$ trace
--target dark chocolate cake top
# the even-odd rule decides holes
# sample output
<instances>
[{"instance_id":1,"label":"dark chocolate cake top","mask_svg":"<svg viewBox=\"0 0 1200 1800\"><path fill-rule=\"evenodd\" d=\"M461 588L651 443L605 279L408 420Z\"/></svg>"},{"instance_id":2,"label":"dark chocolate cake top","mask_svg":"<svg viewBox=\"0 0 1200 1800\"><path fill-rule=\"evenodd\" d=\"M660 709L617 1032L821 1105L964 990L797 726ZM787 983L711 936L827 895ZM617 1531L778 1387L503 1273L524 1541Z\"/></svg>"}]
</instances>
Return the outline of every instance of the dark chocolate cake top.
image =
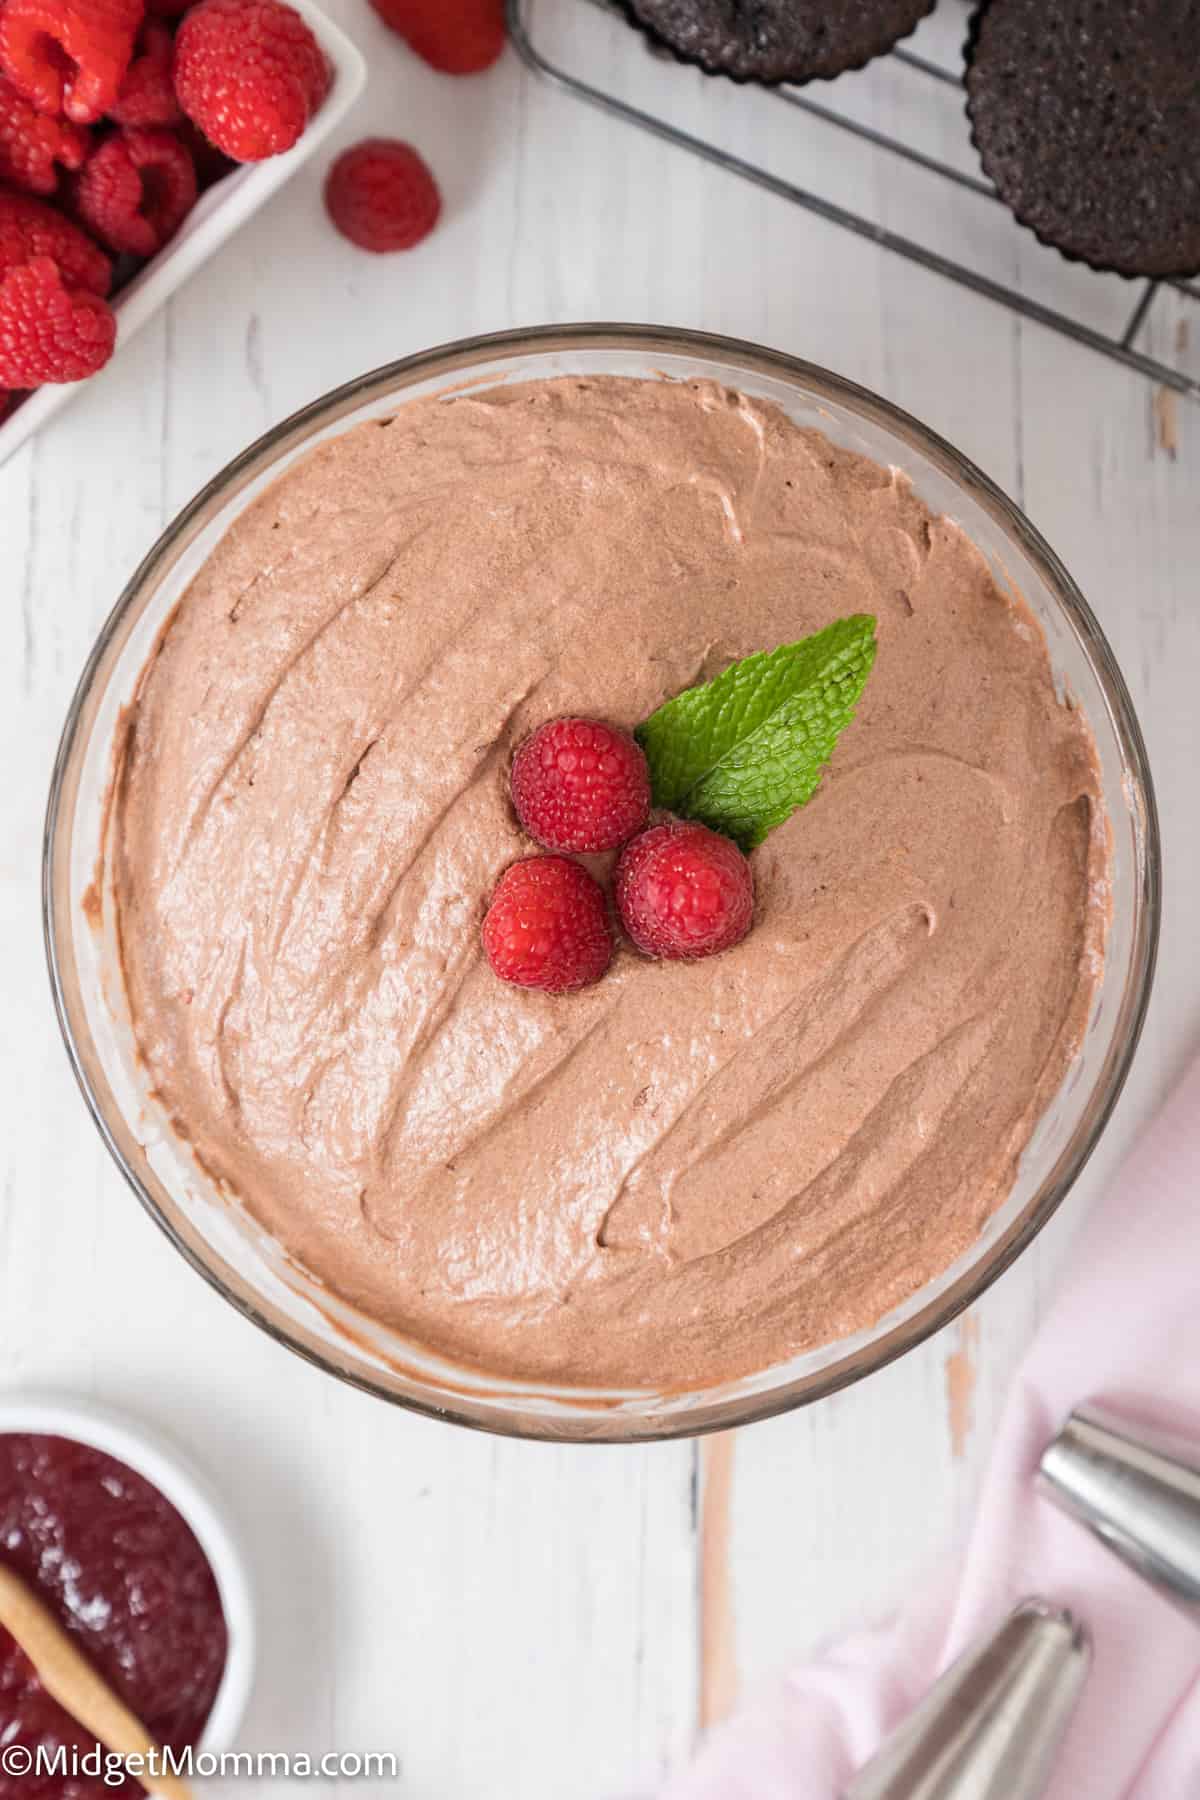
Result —
<instances>
[{"instance_id":1,"label":"dark chocolate cake top","mask_svg":"<svg viewBox=\"0 0 1200 1800\"><path fill-rule=\"evenodd\" d=\"M968 49L968 112L986 172L1011 210L1045 242L1094 267L1131 275L1190 275L1200 271L1200 0L985 0L973 19Z\"/></svg>"},{"instance_id":2,"label":"dark chocolate cake top","mask_svg":"<svg viewBox=\"0 0 1200 1800\"><path fill-rule=\"evenodd\" d=\"M931 11L935 0L777 0L625 0L634 18L682 59L743 81L794 82L833 77L889 50Z\"/></svg>"}]
</instances>

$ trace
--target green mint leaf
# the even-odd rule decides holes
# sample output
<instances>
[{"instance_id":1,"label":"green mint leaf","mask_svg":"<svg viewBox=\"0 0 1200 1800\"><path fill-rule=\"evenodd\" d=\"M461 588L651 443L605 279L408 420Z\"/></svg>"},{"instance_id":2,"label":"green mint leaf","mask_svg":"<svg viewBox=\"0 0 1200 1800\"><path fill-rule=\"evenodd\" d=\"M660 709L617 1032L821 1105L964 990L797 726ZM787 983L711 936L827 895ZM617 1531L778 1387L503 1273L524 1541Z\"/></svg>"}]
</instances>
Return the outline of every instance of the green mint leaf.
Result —
<instances>
[{"instance_id":1,"label":"green mint leaf","mask_svg":"<svg viewBox=\"0 0 1200 1800\"><path fill-rule=\"evenodd\" d=\"M742 659L707 684L686 690L662 706L635 731L649 762L654 804L706 824L750 850L810 799L840 734L850 722L876 655L875 620L871 615L854 615L838 620L806 639Z\"/></svg>"}]
</instances>

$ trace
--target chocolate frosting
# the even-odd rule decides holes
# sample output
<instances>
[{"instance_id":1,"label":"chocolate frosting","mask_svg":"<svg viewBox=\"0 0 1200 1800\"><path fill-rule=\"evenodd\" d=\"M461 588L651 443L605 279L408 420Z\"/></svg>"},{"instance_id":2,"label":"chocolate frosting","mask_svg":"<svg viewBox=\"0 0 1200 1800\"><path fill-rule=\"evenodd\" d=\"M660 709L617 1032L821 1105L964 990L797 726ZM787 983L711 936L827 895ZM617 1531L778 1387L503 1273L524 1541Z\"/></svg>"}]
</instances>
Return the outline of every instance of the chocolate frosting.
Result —
<instances>
[{"instance_id":1,"label":"chocolate frosting","mask_svg":"<svg viewBox=\"0 0 1200 1800\"><path fill-rule=\"evenodd\" d=\"M1087 720L1057 696L1041 631L954 523L931 516L905 479L796 426L772 406L705 383L559 379L420 401L320 445L240 517L192 584L145 670L119 749L112 866L129 1004L155 1088L203 1163L313 1274L370 1315L468 1366L542 1381L678 1388L749 1372L871 1324L963 1252L1010 1189L1018 1157L1077 1050L1100 968L1107 908L1107 834ZM738 948L700 964L652 963L622 944L606 979L588 991L558 998L501 985L483 961L478 930L491 886L511 859L528 852L507 798L511 751L541 720L574 711L633 727L665 699L746 654L798 638L851 611L876 615L880 651L863 699L815 798L755 852L756 926Z\"/></svg>"}]
</instances>

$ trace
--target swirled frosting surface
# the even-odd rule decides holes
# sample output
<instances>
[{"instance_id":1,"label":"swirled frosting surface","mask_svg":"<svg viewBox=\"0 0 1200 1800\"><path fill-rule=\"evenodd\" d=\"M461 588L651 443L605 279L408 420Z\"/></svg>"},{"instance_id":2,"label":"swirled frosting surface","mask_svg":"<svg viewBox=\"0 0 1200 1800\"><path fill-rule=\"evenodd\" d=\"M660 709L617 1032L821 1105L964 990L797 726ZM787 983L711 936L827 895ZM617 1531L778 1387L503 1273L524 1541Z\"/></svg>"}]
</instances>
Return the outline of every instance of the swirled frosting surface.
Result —
<instances>
[{"instance_id":1,"label":"swirled frosting surface","mask_svg":"<svg viewBox=\"0 0 1200 1800\"><path fill-rule=\"evenodd\" d=\"M1009 1191L1019 1155L1077 1050L1102 960L1107 854L1095 753L1085 717L1057 697L1041 632L956 526L929 513L903 478L797 427L771 406L707 384L566 378L414 403L319 446L243 513L187 592L143 676L119 753L112 864L128 1000L155 1088L206 1166L329 1288L407 1336L471 1366L553 1382L679 1387L744 1373L867 1325L949 1265ZM814 800L755 853L756 926L736 950L697 965L649 963L624 946L599 986L557 999L501 985L482 959L478 926L495 877L525 852L506 792L511 750L542 719L578 711L633 726L668 697L729 664L859 610L877 615L880 653L860 707Z\"/></svg>"}]
</instances>

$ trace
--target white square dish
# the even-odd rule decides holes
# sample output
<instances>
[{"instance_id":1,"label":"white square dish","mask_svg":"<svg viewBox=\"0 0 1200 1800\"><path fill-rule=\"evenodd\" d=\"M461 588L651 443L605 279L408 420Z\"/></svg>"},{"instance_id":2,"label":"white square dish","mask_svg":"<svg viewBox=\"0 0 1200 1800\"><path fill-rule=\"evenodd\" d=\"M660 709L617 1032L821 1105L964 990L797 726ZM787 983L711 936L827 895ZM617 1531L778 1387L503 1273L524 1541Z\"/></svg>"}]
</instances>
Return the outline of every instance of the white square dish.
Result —
<instances>
[{"instance_id":1,"label":"white square dish","mask_svg":"<svg viewBox=\"0 0 1200 1800\"><path fill-rule=\"evenodd\" d=\"M261 162L239 166L203 193L176 236L112 300L118 328L115 356L132 337L198 267L310 158L344 117L363 89L366 78L365 60L350 39L309 0L289 0L309 24L327 56L332 72L330 89L323 104L298 142L288 152ZM0 427L0 465L5 461L88 382L45 385L23 401ZM103 379L106 369L90 380Z\"/></svg>"}]
</instances>

